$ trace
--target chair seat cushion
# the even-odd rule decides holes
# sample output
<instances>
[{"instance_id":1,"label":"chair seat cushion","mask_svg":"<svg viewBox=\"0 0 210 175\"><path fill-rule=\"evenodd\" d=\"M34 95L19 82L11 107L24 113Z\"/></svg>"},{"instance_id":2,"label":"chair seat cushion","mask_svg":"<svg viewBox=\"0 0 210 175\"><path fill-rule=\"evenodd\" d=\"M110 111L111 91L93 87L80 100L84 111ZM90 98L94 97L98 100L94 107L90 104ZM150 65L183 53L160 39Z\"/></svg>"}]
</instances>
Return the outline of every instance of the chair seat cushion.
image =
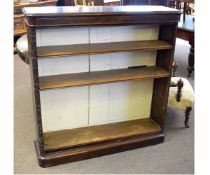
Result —
<instances>
[{"instance_id":1,"label":"chair seat cushion","mask_svg":"<svg viewBox=\"0 0 210 175\"><path fill-rule=\"evenodd\" d=\"M27 36L26 34L22 36L17 40L16 45L16 47L18 54L22 60L28 64L29 62L28 47L28 43Z\"/></svg>"},{"instance_id":2,"label":"chair seat cushion","mask_svg":"<svg viewBox=\"0 0 210 175\"><path fill-rule=\"evenodd\" d=\"M186 107L192 107L194 100L194 91L190 83L189 82L186 78L178 77L172 77L171 79L171 83L176 84L181 78L183 82L183 86L181 90L182 93L180 102L177 102L176 97L178 88L176 87L170 87L169 93L168 106L168 107L177 108L186 109Z\"/></svg>"}]
</instances>

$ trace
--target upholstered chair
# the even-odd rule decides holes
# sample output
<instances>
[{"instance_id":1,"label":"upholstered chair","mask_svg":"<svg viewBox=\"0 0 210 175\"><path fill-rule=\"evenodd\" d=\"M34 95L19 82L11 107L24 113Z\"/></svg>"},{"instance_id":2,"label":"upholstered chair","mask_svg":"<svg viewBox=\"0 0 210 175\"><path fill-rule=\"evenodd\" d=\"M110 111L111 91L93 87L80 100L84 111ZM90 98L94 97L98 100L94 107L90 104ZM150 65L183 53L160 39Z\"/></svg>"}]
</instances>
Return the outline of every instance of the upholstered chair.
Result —
<instances>
[{"instance_id":1,"label":"upholstered chair","mask_svg":"<svg viewBox=\"0 0 210 175\"><path fill-rule=\"evenodd\" d=\"M185 121L184 121L186 129L187 128L189 128L189 119L190 113L192 109L194 101L194 91L190 83L186 78L180 77L172 77L171 80L169 94L168 103L168 107L173 108L175 108L185 110Z\"/></svg>"}]
</instances>

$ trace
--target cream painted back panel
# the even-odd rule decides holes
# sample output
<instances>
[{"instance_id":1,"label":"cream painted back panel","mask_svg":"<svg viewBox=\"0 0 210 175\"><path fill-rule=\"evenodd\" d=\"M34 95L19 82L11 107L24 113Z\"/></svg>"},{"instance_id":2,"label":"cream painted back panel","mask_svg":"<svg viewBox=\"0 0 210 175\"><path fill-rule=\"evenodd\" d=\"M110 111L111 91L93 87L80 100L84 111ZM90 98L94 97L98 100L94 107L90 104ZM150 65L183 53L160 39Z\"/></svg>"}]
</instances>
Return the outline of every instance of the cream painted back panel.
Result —
<instances>
[{"instance_id":1,"label":"cream painted back panel","mask_svg":"<svg viewBox=\"0 0 210 175\"><path fill-rule=\"evenodd\" d=\"M65 28L41 29L37 29L36 33L37 37L37 46L45 46L62 45L81 44L85 44L89 43L89 28L87 27L67 27ZM42 58L38 59L39 72L39 76L53 75L62 74L72 73L87 72L89 71L89 66L88 55L78 55L74 56L61 57L49 58Z\"/></svg>"},{"instance_id":2,"label":"cream painted back panel","mask_svg":"<svg viewBox=\"0 0 210 175\"><path fill-rule=\"evenodd\" d=\"M37 29L36 34L36 38L37 46L46 46L61 45L80 44L90 43L89 42L89 28L87 27L67 27L65 28L61 28Z\"/></svg>"},{"instance_id":3,"label":"cream painted back panel","mask_svg":"<svg viewBox=\"0 0 210 175\"><path fill-rule=\"evenodd\" d=\"M150 117L150 111L152 98L153 86L153 79L148 80L132 81L125 82L113 83L102 85L90 86L90 102L89 117L90 125L94 125L115 122L137 119ZM98 71L105 70L120 69L127 68L131 66L136 66L145 65L150 66L155 65L156 61L156 51L136 51L134 52L121 52L108 54L94 55L90 55L90 71ZM93 43L114 42L127 41L152 40L158 40L158 35L159 27L155 25L153 26L131 26L109 27L96 27L90 28L90 42Z\"/></svg>"},{"instance_id":4,"label":"cream painted back panel","mask_svg":"<svg viewBox=\"0 0 210 175\"><path fill-rule=\"evenodd\" d=\"M90 43L102 43L111 42L130 41L150 40L158 39L159 27L158 25L131 25L129 26L115 26L109 27L111 26L103 27L91 27L90 30Z\"/></svg>"},{"instance_id":5,"label":"cream painted back panel","mask_svg":"<svg viewBox=\"0 0 210 175\"><path fill-rule=\"evenodd\" d=\"M114 83L103 85L98 85L90 86L90 94L89 125L95 125L108 123L124 121L137 119L144 118L148 118L150 115L150 110L152 98L153 83L153 79L148 80L142 80Z\"/></svg>"},{"instance_id":6,"label":"cream painted back panel","mask_svg":"<svg viewBox=\"0 0 210 175\"><path fill-rule=\"evenodd\" d=\"M117 83L114 83L110 85L110 107L109 111L110 111L109 117L109 121L111 122L115 122L129 120L143 118L148 118L150 114L148 111L150 109L151 105L151 98L150 94L152 94L153 84L153 80L143 80L139 81L133 81Z\"/></svg>"},{"instance_id":7,"label":"cream painted back panel","mask_svg":"<svg viewBox=\"0 0 210 175\"><path fill-rule=\"evenodd\" d=\"M55 75L71 73L89 72L89 56L87 55L76 55L78 56L62 57L57 57L49 59L50 58L41 58L38 60L39 72L39 76Z\"/></svg>"},{"instance_id":8,"label":"cream painted back panel","mask_svg":"<svg viewBox=\"0 0 210 175\"><path fill-rule=\"evenodd\" d=\"M156 51L137 51L135 52L120 52L108 54L92 55L90 55L90 70L91 72L96 71L106 70L119 69L128 68L128 67L145 65L150 66L155 65L156 61Z\"/></svg>"},{"instance_id":9,"label":"cream painted back panel","mask_svg":"<svg viewBox=\"0 0 210 175\"><path fill-rule=\"evenodd\" d=\"M89 98L88 91L88 87L86 86L84 87L78 87L59 89L43 91L42 90L40 94L41 100L41 110L42 114L43 132L53 131L79 127L86 126L88 125Z\"/></svg>"},{"instance_id":10,"label":"cream painted back panel","mask_svg":"<svg viewBox=\"0 0 210 175\"><path fill-rule=\"evenodd\" d=\"M89 125L92 125L109 123L109 119L110 111L109 113L110 101L110 84L104 84L100 85L94 85L90 86L89 96Z\"/></svg>"},{"instance_id":11,"label":"cream painted back panel","mask_svg":"<svg viewBox=\"0 0 210 175\"><path fill-rule=\"evenodd\" d=\"M37 46L65 45L74 44L96 43L107 42L129 41L140 40L153 40L158 38L158 33L159 27L156 25L133 25L129 26L125 26L89 27L72 27L52 29L38 29L36 33L37 37ZM89 59L88 55L76 55L76 56L48 58L42 58L38 59L39 72L39 76L52 75L72 73L86 72L91 71L89 68ZM156 54L151 51L151 53L147 52L147 55L144 54L145 52L140 53L132 52L117 53L100 55L95 56L91 54L91 58L97 58L94 60L98 66L98 62L103 62L100 64L104 66L103 59L109 59L112 61L112 69L117 69L119 65L123 68L126 68L126 64L129 62L132 62L133 65L128 66L138 65L140 62L144 62L144 60L138 59L138 54L142 54L142 57L150 59L154 58L149 54ZM97 70L106 70L106 68L98 67ZM129 59L134 56L135 61ZM106 62L110 65L111 63ZM116 59L111 59L112 57ZM150 62L150 60L147 61Z\"/></svg>"},{"instance_id":12,"label":"cream painted back panel","mask_svg":"<svg viewBox=\"0 0 210 175\"><path fill-rule=\"evenodd\" d=\"M69 88L50 90L43 91L40 93L41 99L42 118L43 126L43 131L46 132L66 129L78 127L87 126L88 124L89 98L89 89L86 85L86 87L73 88ZM74 44L82 44L89 43L89 28L85 27L67 27L69 28L46 29L38 29L36 33L37 37L37 46L67 45ZM39 75L40 76L55 75L71 73L89 72L89 55L77 55L75 56L60 57L48 58L42 58L38 59Z\"/></svg>"},{"instance_id":13,"label":"cream painted back panel","mask_svg":"<svg viewBox=\"0 0 210 175\"><path fill-rule=\"evenodd\" d=\"M153 87L153 79L149 79L149 80L129 81L128 82L112 83L104 85L100 85L90 86L90 111L89 115L90 125L102 124L106 123L137 119L142 118L148 118L150 115L150 110L152 97ZM92 72L95 71L127 68L130 66L137 66L146 65L148 66L155 65L156 59L156 51L140 51L136 52L125 52L108 54L98 55L90 55L90 69Z\"/></svg>"},{"instance_id":14,"label":"cream painted back panel","mask_svg":"<svg viewBox=\"0 0 210 175\"><path fill-rule=\"evenodd\" d=\"M153 80L132 81L89 86L69 88L41 91L41 103L43 127L44 132L60 130L92 125L129 120L140 118L145 118L149 117L151 104L153 85ZM39 76L53 75L71 73L107 70L127 68L129 66L148 65L154 65L156 61L156 51L138 51L136 52L123 52L107 54L93 55L79 55L66 57L44 58L38 59L39 72ZM73 28L41 29L37 30L37 46L77 44L86 43L115 42L122 41L145 40L152 40L158 38L158 26L137 26L103 27L79 27Z\"/></svg>"}]
</instances>

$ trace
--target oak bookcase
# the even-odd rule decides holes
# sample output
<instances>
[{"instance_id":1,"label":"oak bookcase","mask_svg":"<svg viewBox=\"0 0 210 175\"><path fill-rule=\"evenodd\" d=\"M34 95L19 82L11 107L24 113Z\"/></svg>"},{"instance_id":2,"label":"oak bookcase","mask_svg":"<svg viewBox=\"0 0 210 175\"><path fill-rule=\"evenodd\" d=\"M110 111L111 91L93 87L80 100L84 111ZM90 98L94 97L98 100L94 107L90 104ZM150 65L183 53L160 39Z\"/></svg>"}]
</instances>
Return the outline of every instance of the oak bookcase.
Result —
<instances>
[{"instance_id":1,"label":"oak bookcase","mask_svg":"<svg viewBox=\"0 0 210 175\"><path fill-rule=\"evenodd\" d=\"M102 7L34 7L24 8L29 47L29 54L35 117L37 136L35 144L39 165L45 167L86 159L163 142L164 138L164 124L174 51L177 26L180 16L180 11L161 6L126 6Z\"/></svg>"}]
</instances>

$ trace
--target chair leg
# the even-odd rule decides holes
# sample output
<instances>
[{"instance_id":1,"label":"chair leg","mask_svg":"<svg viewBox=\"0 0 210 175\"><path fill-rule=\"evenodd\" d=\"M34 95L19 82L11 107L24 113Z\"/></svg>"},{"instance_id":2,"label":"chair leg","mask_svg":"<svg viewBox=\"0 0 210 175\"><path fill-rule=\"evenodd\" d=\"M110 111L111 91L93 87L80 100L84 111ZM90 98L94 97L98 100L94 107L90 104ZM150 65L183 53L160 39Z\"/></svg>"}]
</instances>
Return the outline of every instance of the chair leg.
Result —
<instances>
[{"instance_id":1,"label":"chair leg","mask_svg":"<svg viewBox=\"0 0 210 175\"><path fill-rule=\"evenodd\" d=\"M186 129L187 128L189 128L189 116L192 109L192 107L187 107L185 111L185 121L184 121Z\"/></svg>"},{"instance_id":2,"label":"chair leg","mask_svg":"<svg viewBox=\"0 0 210 175\"><path fill-rule=\"evenodd\" d=\"M178 67L178 63L177 65L175 61L172 66L172 76L175 77L176 77L176 71Z\"/></svg>"}]
</instances>

